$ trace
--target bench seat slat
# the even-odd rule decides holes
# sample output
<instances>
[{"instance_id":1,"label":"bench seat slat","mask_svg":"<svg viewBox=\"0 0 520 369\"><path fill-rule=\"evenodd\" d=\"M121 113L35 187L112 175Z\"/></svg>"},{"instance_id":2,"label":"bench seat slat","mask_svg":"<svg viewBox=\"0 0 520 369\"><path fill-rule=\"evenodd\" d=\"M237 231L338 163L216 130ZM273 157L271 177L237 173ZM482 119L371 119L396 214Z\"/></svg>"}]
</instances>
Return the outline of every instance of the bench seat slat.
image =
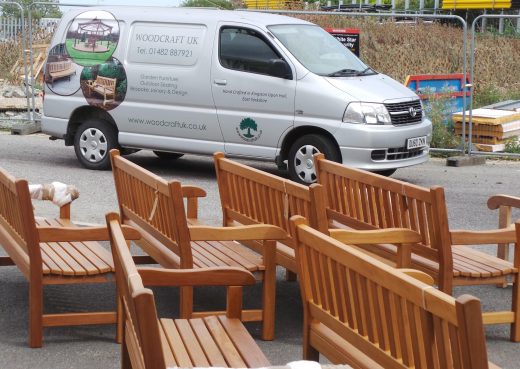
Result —
<instances>
[{"instance_id":1,"label":"bench seat slat","mask_svg":"<svg viewBox=\"0 0 520 369\"><path fill-rule=\"evenodd\" d=\"M191 319L190 323L197 338L200 343L209 362L209 366L214 367L224 367L227 365L224 357L221 352L219 348L216 344L208 329L204 323L203 319Z\"/></svg>"},{"instance_id":2,"label":"bench seat slat","mask_svg":"<svg viewBox=\"0 0 520 369\"><path fill-rule=\"evenodd\" d=\"M164 333L168 343L168 347L163 347L164 351L170 351L174 358L178 367L193 367L191 360L184 344L179 344L179 342L182 342L179 332L172 319L160 319L161 327Z\"/></svg>"},{"instance_id":3,"label":"bench seat slat","mask_svg":"<svg viewBox=\"0 0 520 369\"><path fill-rule=\"evenodd\" d=\"M227 362L229 367L240 368L246 367L246 363L244 362L242 357L236 348L232 340L228 334L222 326L219 320L214 316L210 316L203 319L217 345L220 349L224 356Z\"/></svg>"},{"instance_id":4,"label":"bench seat slat","mask_svg":"<svg viewBox=\"0 0 520 369\"><path fill-rule=\"evenodd\" d=\"M192 361L192 365L196 367L209 367L210 365L205 353L201 346L201 344L198 340L196 336L189 320L183 319L176 319L174 322L178 330L178 331Z\"/></svg>"}]
</instances>

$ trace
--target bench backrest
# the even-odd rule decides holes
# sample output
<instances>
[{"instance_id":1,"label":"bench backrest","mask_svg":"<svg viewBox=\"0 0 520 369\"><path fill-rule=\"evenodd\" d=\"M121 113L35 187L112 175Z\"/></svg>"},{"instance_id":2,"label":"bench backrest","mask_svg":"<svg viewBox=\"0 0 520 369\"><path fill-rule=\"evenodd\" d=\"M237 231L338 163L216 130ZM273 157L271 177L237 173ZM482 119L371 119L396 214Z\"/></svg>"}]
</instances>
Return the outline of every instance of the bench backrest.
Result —
<instances>
[{"instance_id":1,"label":"bench backrest","mask_svg":"<svg viewBox=\"0 0 520 369\"><path fill-rule=\"evenodd\" d=\"M327 221L323 199L323 190L321 186L316 184L308 187L239 163L226 158L223 153L214 153L214 160L223 215L223 226L229 226L235 224L270 224L278 226L287 232L287 237L283 242L294 249L294 240L290 232L290 217L294 215L300 215L308 219L312 226L323 231L327 232Z\"/></svg>"},{"instance_id":2,"label":"bench backrest","mask_svg":"<svg viewBox=\"0 0 520 369\"><path fill-rule=\"evenodd\" d=\"M27 181L23 179L16 179L0 167L0 244L15 263L24 274L28 280L31 274L41 276L42 272L41 252L39 247L38 234L36 227L35 219Z\"/></svg>"},{"instance_id":3,"label":"bench backrest","mask_svg":"<svg viewBox=\"0 0 520 369\"><path fill-rule=\"evenodd\" d=\"M72 61L70 60L64 60L66 61L50 62L48 64L48 69L51 73L63 71L69 69L72 65Z\"/></svg>"},{"instance_id":4,"label":"bench backrest","mask_svg":"<svg viewBox=\"0 0 520 369\"><path fill-rule=\"evenodd\" d=\"M96 78L95 83L99 85L103 86L108 89L115 89L115 88L117 80L118 79L100 76L98 75Z\"/></svg>"},{"instance_id":5,"label":"bench backrest","mask_svg":"<svg viewBox=\"0 0 520 369\"><path fill-rule=\"evenodd\" d=\"M360 352L351 352L350 358L340 357L333 345L320 352L335 362L347 363L357 368L373 368L375 363L385 368L435 368L476 369L488 368L486 347L480 301L474 297L466 295L456 299L377 260L367 254L318 232L305 224L305 219L293 219L297 241L297 258L300 269L300 283L304 305L306 330L316 330L316 323L323 325L347 342ZM337 340L335 345L342 346Z\"/></svg>"},{"instance_id":6,"label":"bench backrest","mask_svg":"<svg viewBox=\"0 0 520 369\"><path fill-rule=\"evenodd\" d=\"M342 225L359 230L364 230L390 228L407 228L418 232L422 238L422 242L412 248L413 252L435 262L439 263L439 285L444 284L442 280L448 273L452 273L452 256L444 191L442 187L425 188L376 174L345 166L325 159L324 154L316 154L314 159L318 182L325 188L326 208L327 216L332 226Z\"/></svg>"},{"instance_id":7,"label":"bench backrest","mask_svg":"<svg viewBox=\"0 0 520 369\"><path fill-rule=\"evenodd\" d=\"M166 368L160 335L160 331L153 292L149 289L145 288L132 258L117 217L107 215L107 221L116 273L116 282L122 302L124 315L125 349L127 349L134 369L162 369Z\"/></svg>"},{"instance_id":8,"label":"bench backrest","mask_svg":"<svg viewBox=\"0 0 520 369\"><path fill-rule=\"evenodd\" d=\"M112 168L122 223L130 225L138 229L146 242L154 243L159 242L180 257L179 267L184 268L193 268L192 253L189 238L189 233L182 193L181 183L177 181L167 181L147 170L123 158L117 150L111 150L111 157Z\"/></svg>"}]
</instances>

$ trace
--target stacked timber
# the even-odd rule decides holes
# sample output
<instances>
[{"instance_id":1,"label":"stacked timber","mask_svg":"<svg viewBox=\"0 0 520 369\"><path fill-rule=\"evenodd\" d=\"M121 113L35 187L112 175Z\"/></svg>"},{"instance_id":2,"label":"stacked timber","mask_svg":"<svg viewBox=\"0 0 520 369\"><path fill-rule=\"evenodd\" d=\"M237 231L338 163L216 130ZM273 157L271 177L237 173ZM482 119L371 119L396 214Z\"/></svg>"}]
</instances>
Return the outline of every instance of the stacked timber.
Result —
<instances>
[{"instance_id":1,"label":"stacked timber","mask_svg":"<svg viewBox=\"0 0 520 369\"><path fill-rule=\"evenodd\" d=\"M472 120L473 124L472 131L472 142L482 151L503 151L506 141L520 137L520 112L508 110L489 109L482 108L473 110L473 115ZM455 126L455 133L460 136L462 135L462 112L452 115ZM465 121L465 140L468 141L469 129L469 112L466 112Z\"/></svg>"}]
</instances>

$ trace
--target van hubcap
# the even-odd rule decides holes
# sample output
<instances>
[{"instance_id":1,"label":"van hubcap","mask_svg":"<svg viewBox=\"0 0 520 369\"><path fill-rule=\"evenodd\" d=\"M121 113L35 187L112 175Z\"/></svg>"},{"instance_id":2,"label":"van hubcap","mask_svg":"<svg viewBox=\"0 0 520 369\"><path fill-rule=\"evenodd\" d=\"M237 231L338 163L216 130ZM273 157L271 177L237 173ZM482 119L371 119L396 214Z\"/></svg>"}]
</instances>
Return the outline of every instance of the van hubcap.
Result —
<instances>
[{"instance_id":1,"label":"van hubcap","mask_svg":"<svg viewBox=\"0 0 520 369\"><path fill-rule=\"evenodd\" d=\"M105 136L102 131L95 128L90 128L81 133L79 145L81 153L85 159L92 163L96 163L101 161L106 156L107 152L108 145L107 140Z\"/></svg>"},{"instance_id":2,"label":"van hubcap","mask_svg":"<svg viewBox=\"0 0 520 369\"><path fill-rule=\"evenodd\" d=\"M306 183L314 183L317 179L314 166L313 155L320 152L315 146L309 145L305 145L300 148L295 154L294 163L295 171L300 179Z\"/></svg>"}]
</instances>

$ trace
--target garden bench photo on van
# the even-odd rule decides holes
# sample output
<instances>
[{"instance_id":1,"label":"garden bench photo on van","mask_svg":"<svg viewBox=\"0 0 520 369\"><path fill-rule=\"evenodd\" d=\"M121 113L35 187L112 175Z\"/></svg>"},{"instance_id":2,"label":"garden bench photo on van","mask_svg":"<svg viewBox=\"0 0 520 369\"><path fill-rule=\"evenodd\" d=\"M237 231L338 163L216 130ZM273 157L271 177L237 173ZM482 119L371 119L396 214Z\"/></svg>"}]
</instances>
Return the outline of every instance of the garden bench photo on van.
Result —
<instances>
[{"instance_id":1,"label":"garden bench photo on van","mask_svg":"<svg viewBox=\"0 0 520 369\"><path fill-rule=\"evenodd\" d=\"M53 139L63 139L66 146L73 146L79 162L88 169L106 169L110 168L109 151L116 147L126 154L142 149L152 150L160 159L178 159L184 154L211 155L217 151L225 152L227 156L270 161L288 168L290 179L307 184L317 181L312 156L319 151L332 161L390 176L398 168L419 164L428 161L432 122L425 116L420 99L414 92L387 76L373 70L321 27L299 19L272 14L192 8L108 7L73 9L64 15L51 44L48 60L71 60L77 73L46 84L42 130Z\"/></svg>"}]
</instances>

